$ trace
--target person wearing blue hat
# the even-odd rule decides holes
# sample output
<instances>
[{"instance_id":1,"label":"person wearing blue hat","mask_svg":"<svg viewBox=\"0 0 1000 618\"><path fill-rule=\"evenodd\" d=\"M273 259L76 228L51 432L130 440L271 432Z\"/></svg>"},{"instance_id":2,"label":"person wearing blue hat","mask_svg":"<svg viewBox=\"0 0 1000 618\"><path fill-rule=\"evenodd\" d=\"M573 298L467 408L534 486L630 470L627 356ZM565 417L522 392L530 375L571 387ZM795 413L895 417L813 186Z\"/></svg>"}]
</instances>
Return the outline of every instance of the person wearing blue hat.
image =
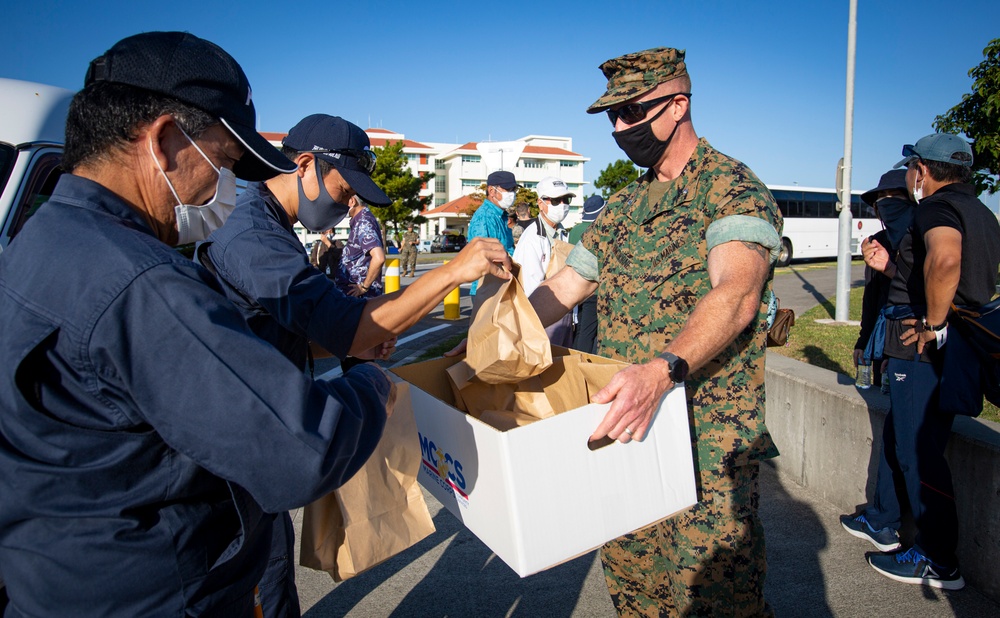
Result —
<instances>
[{"instance_id":1,"label":"person wearing blue hat","mask_svg":"<svg viewBox=\"0 0 1000 618\"><path fill-rule=\"evenodd\" d=\"M574 336L571 348L591 354L597 354L597 294L592 294L575 308L575 323ZM569 235L569 242L574 245L580 242L584 233L604 208L606 203L602 196L594 194L585 200L581 222L571 229Z\"/></svg>"},{"instance_id":2,"label":"person wearing blue hat","mask_svg":"<svg viewBox=\"0 0 1000 618\"><path fill-rule=\"evenodd\" d=\"M313 354L331 354L340 358L346 376L373 365L357 359L388 358L394 346L395 338L432 310L452 288L490 273L506 277L494 262L510 263L504 247L495 241L482 240L470 244L446 265L430 271L400 293L376 298L350 297L312 263L292 227L297 221L315 233L334 228L354 207L355 213L363 209L362 201L375 206L387 206L391 201L371 178L377 158L363 129L337 116L313 113L296 124L282 141L282 152L295 167L295 173L248 185L228 222L199 247L197 258L217 276L227 296L243 315L253 332L276 348L300 370L311 369ZM275 525L268 571L262 579L260 592L265 617L298 615L299 608L294 580L294 529L286 512Z\"/></svg>"},{"instance_id":3,"label":"person wearing blue hat","mask_svg":"<svg viewBox=\"0 0 1000 618\"><path fill-rule=\"evenodd\" d=\"M957 341L950 343L948 318L951 305L981 306L993 298L1000 259L1000 226L995 215L978 199L971 180L973 157L969 144L957 135L931 134L903 148L903 158L894 168L906 167L905 186L917 204L910 230L901 238L894 261L887 246L873 239L862 246L866 264L891 278L884 316L884 356L888 358L890 409L883 428L883 441L873 498L861 514L841 517L842 524L851 534L869 541L881 551L866 554L869 565L884 576L902 582L957 591L965 585L957 560L958 519L950 470L944 453L956 414L979 414L983 394L966 399L956 398L944 384L966 371L980 372L973 354L954 364ZM904 551L889 552L899 547L902 501L908 501L917 529L913 545ZM903 478L905 491L898 495L893 478Z\"/></svg>"},{"instance_id":4,"label":"person wearing blue hat","mask_svg":"<svg viewBox=\"0 0 1000 618\"><path fill-rule=\"evenodd\" d=\"M506 212L514 203L519 185L516 181L514 174L508 171L495 171L488 175L486 185L486 198L470 219L468 236L469 240L476 238L492 238L498 240L511 256L514 251L514 242L511 230L507 225L507 219ZM475 296L479 281L473 283L470 289L470 295Z\"/></svg>"}]
</instances>

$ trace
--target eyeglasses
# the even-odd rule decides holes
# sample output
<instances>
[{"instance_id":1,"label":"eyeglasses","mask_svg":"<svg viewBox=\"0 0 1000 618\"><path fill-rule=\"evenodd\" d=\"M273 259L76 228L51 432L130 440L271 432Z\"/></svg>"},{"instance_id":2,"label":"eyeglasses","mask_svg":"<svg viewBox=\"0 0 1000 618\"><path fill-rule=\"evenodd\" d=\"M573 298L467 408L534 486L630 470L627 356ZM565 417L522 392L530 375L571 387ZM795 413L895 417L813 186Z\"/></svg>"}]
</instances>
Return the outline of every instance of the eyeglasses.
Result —
<instances>
[{"instance_id":1,"label":"eyeglasses","mask_svg":"<svg viewBox=\"0 0 1000 618\"><path fill-rule=\"evenodd\" d=\"M569 205L573 197L567 196L562 197L542 198L548 201L552 205L558 205L562 204Z\"/></svg>"},{"instance_id":2,"label":"eyeglasses","mask_svg":"<svg viewBox=\"0 0 1000 618\"><path fill-rule=\"evenodd\" d=\"M663 97L641 102L628 104L616 109L610 109L606 110L612 124L615 125L619 117L627 124L634 124L644 120L649 110L661 103L669 101L678 96L683 96L690 97L691 93L680 92L667 95Z\"/></svg>"},{"instance_id":3,"label":"eyeglasses","mask_svg":"<svg viewBox=\"0 0 1000 618\"><path fill-rule=\"evenodd\" d=\"M369 176L374 172L377 158L374 152L370 150L346 149L316 149L303 152L315 154L340 154L351 157L357 160L360 166L367 172Z\"/></svg>"}]
</instances>

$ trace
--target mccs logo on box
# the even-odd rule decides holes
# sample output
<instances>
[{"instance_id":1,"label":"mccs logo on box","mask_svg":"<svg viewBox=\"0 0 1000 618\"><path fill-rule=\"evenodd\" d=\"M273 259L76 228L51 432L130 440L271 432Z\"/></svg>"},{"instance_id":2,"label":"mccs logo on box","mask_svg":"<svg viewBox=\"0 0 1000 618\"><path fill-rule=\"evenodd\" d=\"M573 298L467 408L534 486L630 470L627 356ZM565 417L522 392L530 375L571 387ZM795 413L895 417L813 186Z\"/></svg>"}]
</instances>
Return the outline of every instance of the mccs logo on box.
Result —
<instances>
[{"instance_id":1,"label":"mccs logo on box","mask_svg":"<svg viewBox=\"0 0 1000 618\"><path fill-rule=\"evenodd\" d=\"M452 490L467 502L469 496L465 493L466 485L466 480L463 474L463 467L461 462L438 446L431 440L418 432L422 455L422 462L425 472L429 473L434 479L446 489Z\"/></svg>"}]
</instances>

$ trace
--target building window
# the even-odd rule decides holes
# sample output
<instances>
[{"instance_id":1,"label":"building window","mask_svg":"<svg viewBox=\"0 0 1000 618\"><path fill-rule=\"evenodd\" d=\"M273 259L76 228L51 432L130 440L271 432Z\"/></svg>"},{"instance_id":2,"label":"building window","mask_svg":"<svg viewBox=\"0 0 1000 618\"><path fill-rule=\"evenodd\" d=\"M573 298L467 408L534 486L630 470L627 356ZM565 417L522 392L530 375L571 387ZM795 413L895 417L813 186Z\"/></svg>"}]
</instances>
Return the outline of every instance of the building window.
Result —
<instances>
[{"instance_id":1,"label":"building window","mask_svg":"<svg viewBox=\"0 0 1000 618\"><path fill-rule=\"evenodd\" d=\"M445 170L446 168L445 161L441 159L435 159L435 170Z\"/></svg>"},{"instance_id":2,"label":"building window","mask_svg":"<svg viewBox=\"0 0 1000 618\"><path fill-rule=\"evenodd\" d=\"M560 167L576 167L579 165L579 161L571 161L561 160L560 163Z\"/></svg>"},{"instance_id":3,"label":"building window","mask_svg":"<svg viewBox=\"0 0 1000 618\"><path fill-rule=\"evenodd\" d=\"M523 164L523 168L535 169L539 169L544 168L544 161L535 159L522 159L518 162Z\"/></svg>"},{"instance_id":4,"label":"building window","mask_svg":"<svg viewBox=\"0 0 1000 618\"><path fill-rule=\"evenodd\" d=\"M435 198L434 203L435 207L437 207L441 206L446 203L446 198Z\"/></svg>"},{"instance_id":5,"label":"building window","mask_svg":"<svg viewBox=\"0 0 1000 618\"><path fill-rule=\"evenodd\" d=\"M471 187L478 187L482 184L482 180L470 179L462 179L462 188Z\"/></svg>"},{"instance_id":6,"label":"building window","mask_svg":"<svg viewBox=\"0 0 1000 618\"><path fill-rule=\"evenodd\" d=\"M529 189L533 189L537 187L538 182L521 182L520 184L524 187Z\"/></svg>"},{"instance_id":7,"label":"building window","mask_svg":"<svg viewBox=\"0 0 1000 618\"><path fill-rule=\"evenodd\" d=\"M439 176L435 178L435 193L446 193L446 178Z\"/></svg>"},{"instance_id":8,"label":"building window","mask_svg":"<svg viewBox=\"0 0 1000 618\"><path fill-rule=\"evenodd\" d=\"M481 156L477 155L462 155L462 163L481 163Z\"/></svg>"},{"instance_id":9,"label":"building window","mask_svg":"<svg viewBox=\"0 0 1000 618\"><path fill-rule=\"evenodd\" d=\"M418 159L418 155L414 154L409 154L408 152L405 156L407 157L408 162L413 163L415 164Z\"/></svg>"}]
</instances>

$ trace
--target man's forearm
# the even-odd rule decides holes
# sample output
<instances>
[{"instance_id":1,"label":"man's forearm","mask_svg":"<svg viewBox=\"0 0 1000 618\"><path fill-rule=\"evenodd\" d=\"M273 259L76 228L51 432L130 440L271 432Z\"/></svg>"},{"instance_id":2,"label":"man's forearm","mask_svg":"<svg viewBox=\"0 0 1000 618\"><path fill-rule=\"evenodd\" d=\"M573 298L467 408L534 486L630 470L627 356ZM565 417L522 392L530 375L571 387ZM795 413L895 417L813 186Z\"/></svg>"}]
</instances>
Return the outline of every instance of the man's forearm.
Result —
<instances>
[{"instance_id":1,"label":"man's forearm","mask_svg":"<svg viewBox=\"0 0 1000 618\"><path fill-rule=\"evenodd\" d=\"M760 294L748 295L740 287L733 285L723 285L713 289L700 300L682 329L668 346L669 351L686 360L691 371L699 369L721 353L750 323L756 315L760 305Z\"/></svg>"},{"instance_id":2,"label":"man's forearm","mask_svg":"<svg viewBox=\"0 0 1000 618\"><path fill-rule=\"evenodd\" d=\"M429 271L410 284L404 292L398 292L367 300L350 349L352 355L366 350L404 332L437 306L448 292L456 288L460 282L445 265Z\"/></svg>"}]
</instances>

